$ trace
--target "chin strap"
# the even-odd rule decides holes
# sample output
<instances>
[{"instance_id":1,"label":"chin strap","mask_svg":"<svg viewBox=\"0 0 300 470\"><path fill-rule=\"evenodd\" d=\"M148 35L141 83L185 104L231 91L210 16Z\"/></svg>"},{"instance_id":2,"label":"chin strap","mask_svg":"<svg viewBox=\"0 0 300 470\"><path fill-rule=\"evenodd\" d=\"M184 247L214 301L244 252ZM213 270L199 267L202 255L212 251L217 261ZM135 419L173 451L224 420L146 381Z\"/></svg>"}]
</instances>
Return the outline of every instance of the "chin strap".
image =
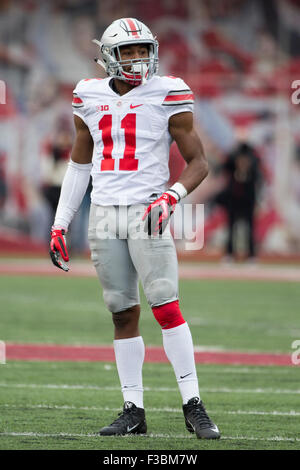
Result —
<instances>
[{"instance_id":1,"label":"chin strap","mask_svg":"<svg viewBox=\"0 0 300 470\"><path fill-rule=\"evenodd\" d=\"M148 70L148 66L145 64L140 63L138 64L133 64L132 67L131 72L126 72L122 69L123 80L132 85L136 86L141 84L145 84L147 82Z\"/></svg>"},{"instance_id":2,"label":"chin strap","mask_svg":"<svg viewBox=\"0 0 300 470\"><path fill-rule=\"evenodd\" d=\"M103 62L98 58L95 57L94 60L96 63L105 69L105 65L104 62Z\"/></svg>"}]
</instances>

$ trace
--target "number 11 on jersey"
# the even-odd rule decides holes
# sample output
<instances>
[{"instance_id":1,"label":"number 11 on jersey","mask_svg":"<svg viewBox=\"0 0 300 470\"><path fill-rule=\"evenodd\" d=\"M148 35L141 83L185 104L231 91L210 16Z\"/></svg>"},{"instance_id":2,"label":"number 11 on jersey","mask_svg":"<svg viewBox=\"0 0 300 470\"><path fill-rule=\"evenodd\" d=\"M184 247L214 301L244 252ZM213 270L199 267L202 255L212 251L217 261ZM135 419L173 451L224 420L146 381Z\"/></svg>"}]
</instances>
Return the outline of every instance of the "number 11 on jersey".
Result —
<instances>
[{"instance_id":1,"label":"number 11 on jersey","mask_svg":"<svg viewBox=\"0 0 300 470\"><path fill-rule=\"evenodd\" d=\"M128 171L138 171L138 159L135 158L136 146L136 114L128 113L121 121L121 128L124 129L125 141L125 147L122 159L119 160L119 170ZM115 160L112 156L113 147L112 130L112 114L105 114L99 122L99 128L102 132L102 137L104 149L103 150L103 159L101 162L101 171L115 171Z\"/></svg>"}]
</instances>

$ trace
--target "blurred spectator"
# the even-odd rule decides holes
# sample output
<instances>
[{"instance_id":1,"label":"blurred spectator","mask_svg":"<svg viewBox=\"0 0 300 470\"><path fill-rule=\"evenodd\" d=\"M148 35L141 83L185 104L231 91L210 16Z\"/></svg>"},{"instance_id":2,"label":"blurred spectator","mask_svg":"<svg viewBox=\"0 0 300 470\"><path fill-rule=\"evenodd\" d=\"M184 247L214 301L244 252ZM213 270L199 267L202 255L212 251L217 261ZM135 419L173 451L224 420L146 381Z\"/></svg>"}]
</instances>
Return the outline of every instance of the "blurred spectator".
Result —
<instances>
[{"instance_id":1,"label":"blurred spectator","mask_svg":"<svg viewBox=\"0 0 300 470\"><path fill-rule=\"evenodd\" d=\"M223 206L227 214L228 239L226 245L226 259L231 260L237 253L237 247L235 233L237 222L243 220L247 226L246 237L246 242L247 250L246 257L253 261L256 255L256 246L254 238L254 215L258 190L261 180L261 175L259 161L253 148L248 143L241 143L227 158L223 168L227 177L227 183L225 189L216 196L215 202Z\"/></svg>"}]
</instances>

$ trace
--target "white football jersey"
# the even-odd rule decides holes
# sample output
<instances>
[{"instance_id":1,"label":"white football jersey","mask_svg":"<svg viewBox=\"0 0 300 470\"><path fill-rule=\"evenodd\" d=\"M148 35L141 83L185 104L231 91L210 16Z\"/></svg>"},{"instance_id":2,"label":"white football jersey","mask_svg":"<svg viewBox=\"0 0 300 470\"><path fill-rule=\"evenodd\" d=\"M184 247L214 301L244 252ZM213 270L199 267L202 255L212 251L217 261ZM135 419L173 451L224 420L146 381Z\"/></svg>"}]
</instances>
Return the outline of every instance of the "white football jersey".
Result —
<instances>
[{"instance_id":1,"label":"white football jersey","mask_svg":"<svg viewBox=\"0 0 300 470\"><path fill-rule=\"evenodd\" d=\"M152 194L161 195L166 189L166 185L169 179L169 152L172 139L168 131L168 122L171 115L182 112L193 112L194 97L192 92L183 80L179 78L154 76L144 85L137 86L122 96L118 95L110 86L110 77L103 79L94 78L81 80L74 89L73 112L81 118L89 128L94 144L92 176L93 186L91 197L93 203L99 205L128 205L150 202Z\"/></svg>"}]
</instances>

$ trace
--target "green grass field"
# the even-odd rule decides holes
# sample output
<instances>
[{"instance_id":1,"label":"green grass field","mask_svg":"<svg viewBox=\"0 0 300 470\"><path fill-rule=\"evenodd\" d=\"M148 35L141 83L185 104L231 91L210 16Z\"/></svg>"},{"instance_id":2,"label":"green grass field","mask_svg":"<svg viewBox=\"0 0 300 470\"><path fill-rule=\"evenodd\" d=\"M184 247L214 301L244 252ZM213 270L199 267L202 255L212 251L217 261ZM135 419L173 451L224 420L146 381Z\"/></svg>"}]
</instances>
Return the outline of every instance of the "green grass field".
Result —
<instances>
[{"instance_id":1,"label":"green grass field","mask_svg":"<svg viewBox=\"0 0 300 470\"><path fill-rule=\"evenodd\" d=\"M148 436L103 438L96 435L99 428L114 420L123 405L115 363L61 362L31 362L9 361L4 365L0 365L0 449L161 449L165 450L232 449L300 449L299 424L299 367L197 365L201 395L209 413L221 430L221 441L200 441L186 431L181 409L181 400L170 364L144 364L145 405L148 427ZM299 310L299 283L228 281L180 281L181 308L191 328L195 346L230 350L292 353L291 344L296 339L300 339ZM100 288L97 279L26 276L2 276L0 289L1 311L0 341L12 342L78 344L112 344L112 326L110 316L103 304ZM142 294L142 311L141 332L147 345L162 345L161 332Z\"/></svg>"}]
</instances>

